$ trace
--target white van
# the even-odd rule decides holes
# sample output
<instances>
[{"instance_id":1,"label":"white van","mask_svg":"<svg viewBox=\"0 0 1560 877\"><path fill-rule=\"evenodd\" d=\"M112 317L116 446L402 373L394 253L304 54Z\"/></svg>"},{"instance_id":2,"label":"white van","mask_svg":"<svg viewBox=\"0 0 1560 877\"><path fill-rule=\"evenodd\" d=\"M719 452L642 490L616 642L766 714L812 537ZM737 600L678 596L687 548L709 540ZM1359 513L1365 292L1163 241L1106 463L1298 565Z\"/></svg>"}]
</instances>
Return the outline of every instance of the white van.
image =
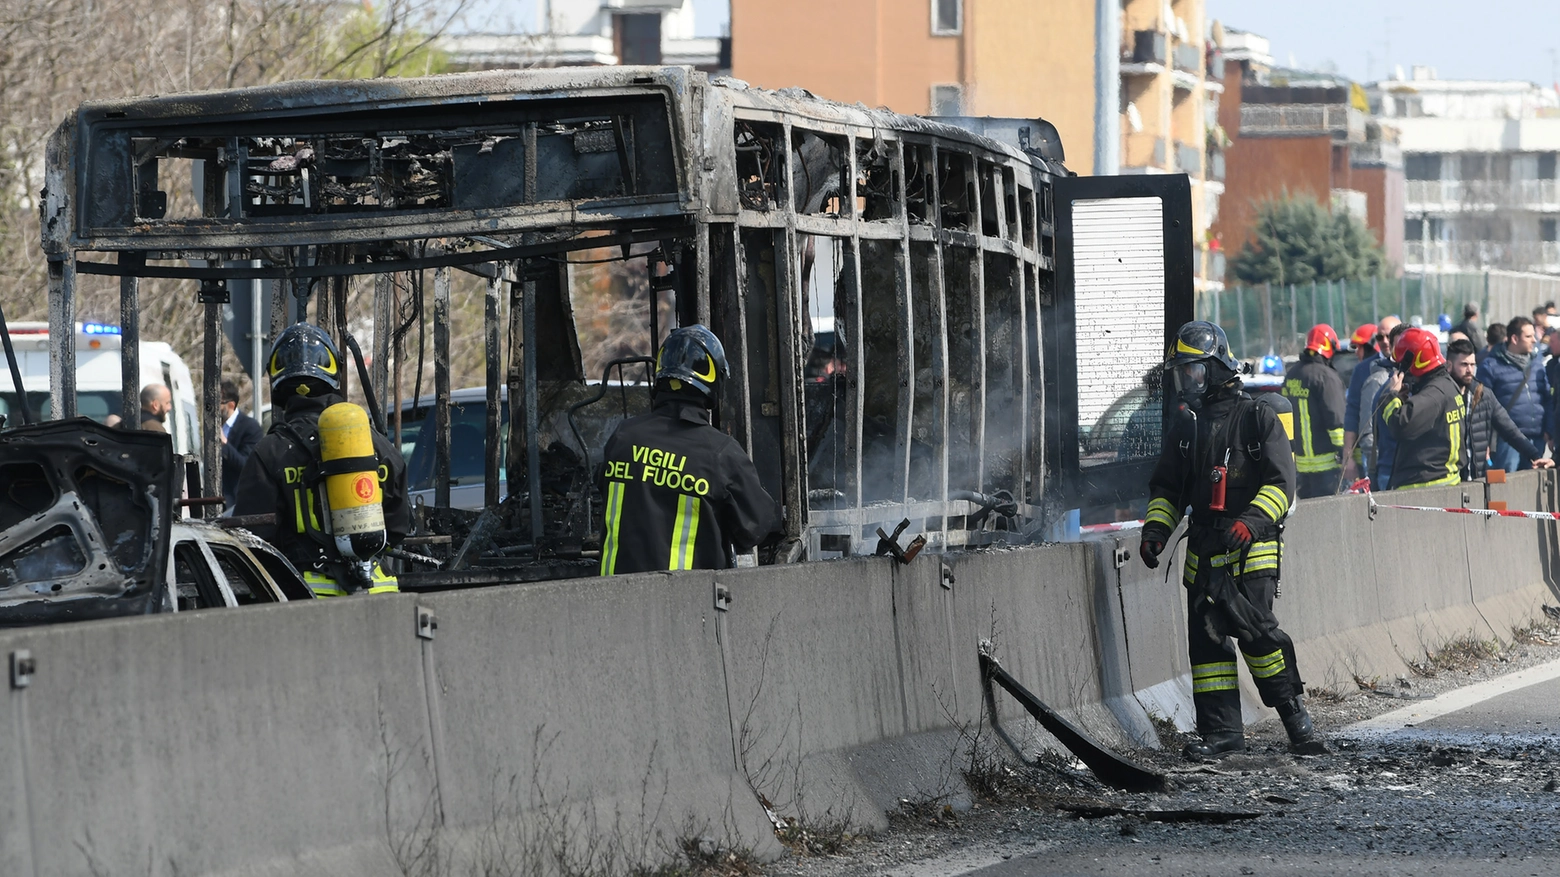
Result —
<instances>
[{"instance_id":1,"label":"white van","mask_svg":"<svg viewBox=\"0 0 1560 877\"><path fill-rule=\"evenodd\" d=\"M121 412L121 374L119 326L78 322L76 336L78 414L102 423L112 413L129 420L139 418L139 411ZM162 383L170 388L173 408L164 424L173 438L175 454L199 454L201 449L196 390L189 368L167 343L143 340L140 344L140 382L137 390L151 383ZM49 327L45 322L21 322L9 324L11 340L18 359L29 415L35 420L48 418L50 410L49 383L50 346ZM6 415L9 426L21 425L13 413L18 404L8 364L0 348L0 414Z\"/></svg>"}]
</instances>

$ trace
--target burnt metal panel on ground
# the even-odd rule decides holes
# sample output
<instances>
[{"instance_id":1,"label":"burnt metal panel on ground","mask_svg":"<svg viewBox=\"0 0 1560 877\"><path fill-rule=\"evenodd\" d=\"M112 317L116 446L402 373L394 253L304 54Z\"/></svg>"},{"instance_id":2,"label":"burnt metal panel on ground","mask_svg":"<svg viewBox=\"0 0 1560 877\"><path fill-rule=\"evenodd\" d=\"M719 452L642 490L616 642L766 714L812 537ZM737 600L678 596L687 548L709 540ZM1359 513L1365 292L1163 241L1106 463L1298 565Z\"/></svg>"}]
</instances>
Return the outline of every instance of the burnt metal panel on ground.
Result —
<instances>
[{"instance_id":1,"label":"burnt metal panel on ground","mask_svg":"<svg viewBox=\"0 0 1560 877\"><path fill-rule=\"evenodd\" d=\"M1169 339L1181 324L1193 318L1192 221L1189 178L1184 175L1062 178L1056 181L1057 294L1046 315L1047 394L1056 404L1047 442L1062 480L1061 498L1071 507L1120 504L1147 496L1147 481L1158 454L1165 413L1163 398L1154 384Z\"/></svg>"}]
</instances>

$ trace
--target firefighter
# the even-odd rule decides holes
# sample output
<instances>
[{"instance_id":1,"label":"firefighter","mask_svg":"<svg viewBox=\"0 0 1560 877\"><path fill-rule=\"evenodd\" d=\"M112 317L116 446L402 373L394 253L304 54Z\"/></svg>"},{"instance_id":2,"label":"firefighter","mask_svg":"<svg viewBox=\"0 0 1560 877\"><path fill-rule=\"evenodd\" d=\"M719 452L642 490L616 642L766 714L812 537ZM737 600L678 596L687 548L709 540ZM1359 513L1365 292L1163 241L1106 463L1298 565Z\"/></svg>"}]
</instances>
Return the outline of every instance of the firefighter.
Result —
<instances>
[{"instance_id":1,"label":"firefighter","mask_svg":"<svg viewBox=\"0 0 1560 877\"><path fill-rule=\"evenodd\" d=\"M1282 391L1295 410L1295 430L1292 445L1298 478L1298 495L1302 498L1335 495L1338 491L1341 478L1341 455L1345 441L1345 390L1342 379L1332 365L1332 360L1339 347L1338 335L1330 325L1320 324L1310 330L1298 365L1287 377Z\"/></svg>"},{"instance_id":2,"label":"firefighter","mask_svg":"<svg viewBox=\"0 0 1560 877\"><path fill-rule=\"evenodd\" d=\"M754 463L731 437L711 425L711 412L720 397L721 381L730 376L722 344L708 328L694 324L670 332L657 355L652 412L623 421L608 440L598 483L602 493L604 517L600 572L602 576L643 571L729 568L734 554L752 550L780 527L779 507L762 486Z\"/></svg>"},{"instance_id":3,"label":"firefighter","mask_svg":"<svg viewBox=\"0 0 1560 877\"><path fill-rule=\"evenodd\" d=\"M1382 409L1383 420L1397 442L1392 471L1392 489L1398 489L1459 484L1466 414L1464 397L1449 372L1436 335L1422 328L1410 328L1399 337L1392 351L1397 370L1384 389L1387 397Z\"/></svg>"},{"instance_id":4,"label":"firefighter","mask_svg":"<svg viewBox=\"0 0 1560 877\"><path fill-rule=\"evenodd\" d=\"M274 423L241 470L234 516L274 515L274 523L250 527L255 533L275 545L295 565L317 597L343 596L356 592L383 593L398 591L397 579L387 574L375 559L384 547L397 545L412 529L404 461L396 445L370 427L366 411L339 396L342 360L331 338L317 326L301 323L286 328L276 340L266 364L272 391Z\"/></svg>"},{"instance_id":5,"label":"firefighter","mask_svg":"<svg viewBox=\"0 0 1560 877\"><path fill-rule=\"evenodd\" d=\"M1183 325L1166 363L1168 389L1178 399L1157 465L1150 480L1151 499L1139 549L1143 563L1153 570L1186 509L1191 508L1183 580L1187 590L1188 651L1192 668L1193 698L1200 741L1187 744L1183 754L1196 761L1245 749L1234 637L1264 704L1278 709L1294 752L1312 754L1326 751L1302 702L1303 686L1291 641L1272 612L1280 570L1282 526L1294 499L1295 468L1286 421L1293 417L1284 399L1267 393L1260 402L1243 393L1224 331L1211 322L1195 321Z\"/></svg>"}]
</instances>

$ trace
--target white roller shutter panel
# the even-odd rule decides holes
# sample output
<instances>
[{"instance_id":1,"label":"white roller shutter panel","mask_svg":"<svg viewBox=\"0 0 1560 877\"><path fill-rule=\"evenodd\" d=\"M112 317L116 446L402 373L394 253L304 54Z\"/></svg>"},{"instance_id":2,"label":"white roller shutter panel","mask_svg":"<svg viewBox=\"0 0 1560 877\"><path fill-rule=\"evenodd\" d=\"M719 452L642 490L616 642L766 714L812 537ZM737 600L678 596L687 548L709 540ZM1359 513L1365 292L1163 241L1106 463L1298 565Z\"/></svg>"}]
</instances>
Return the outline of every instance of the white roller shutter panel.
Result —
<instances>
[{"instance_id":1,"label":"white roller shutter panel","mask_svg":"<svg viewBox=\"0 0 1560 877\"><path fill-rule=\"evenodd\" d=\"M1163 204L1157 196L1115 199L1081 200L1073 204L1072 228L1074 244L1075 300L1079 427L1091 429L1114 401L1141 384L1145 370L1163 359L1165 299Z\"/></svg>"}]
</instances>

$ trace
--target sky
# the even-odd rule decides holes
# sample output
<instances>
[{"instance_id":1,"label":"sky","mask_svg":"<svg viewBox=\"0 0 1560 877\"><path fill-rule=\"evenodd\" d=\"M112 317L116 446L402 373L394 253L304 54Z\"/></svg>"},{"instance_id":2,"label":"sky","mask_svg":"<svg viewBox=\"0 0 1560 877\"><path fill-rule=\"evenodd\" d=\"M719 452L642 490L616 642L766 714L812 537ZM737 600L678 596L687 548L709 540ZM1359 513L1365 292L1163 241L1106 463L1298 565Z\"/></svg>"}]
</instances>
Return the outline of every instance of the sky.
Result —
<instances>
[{"instance_id":1,"label":"sky","mask_svg":"<svg viewBox=\"0 0 1560 877\"><path fill-rule=\"evenodd\" d=\"M1560 0L1287 0L1207 0L1207 16L1231 27L1269 37L1276 63L1289 66L1291 54L1298 67L1321 70L1332 64L1339 73L1362 82L1388 77L1394 65L1401 65L1407 75L1412 65L1433 66L1441 79L1520 79L1550 86L1558 78L1555 53L1560 52Z\"/></svg>"},{"instance_id":2,"label":"sky","mask_svg":"<svg viewBox=\"0 0 1560 877\"><path fill-rule=\"evenodd\" d=\"M464 29L475 32L518 32L535 30L538 18L537 9L542 0L470 0ZM723 36L729 19L729 0L693 0L697 25L697 36Z\"/></svg>"},{"instance_id":3,"label":"sky","mask_svg":"<svg viewBox=\"0 0 1560 877\"><path fill-rule=\"evenodd\" d=\"M1296 66L1317 69L1332 68L1361 82L1388 77L1394 65L1401 65L1406 73L1416 64L1436 67L1439 78L1519 79L1552 86L1560 76L1560 0L1252 0L1207 0L1207 15L1237 29L1251 31L1270 38L1276 62L1288 66L1292 54ZM538 0L473 0L474 10L467 27L472 30L505 30L501 23L511 22L523 29L534 28ZM699 36L722 36L729 20L729 0L694 0ZM1041 9L1050 0L1034 0Z\"/></svg>"}]
</instances>

